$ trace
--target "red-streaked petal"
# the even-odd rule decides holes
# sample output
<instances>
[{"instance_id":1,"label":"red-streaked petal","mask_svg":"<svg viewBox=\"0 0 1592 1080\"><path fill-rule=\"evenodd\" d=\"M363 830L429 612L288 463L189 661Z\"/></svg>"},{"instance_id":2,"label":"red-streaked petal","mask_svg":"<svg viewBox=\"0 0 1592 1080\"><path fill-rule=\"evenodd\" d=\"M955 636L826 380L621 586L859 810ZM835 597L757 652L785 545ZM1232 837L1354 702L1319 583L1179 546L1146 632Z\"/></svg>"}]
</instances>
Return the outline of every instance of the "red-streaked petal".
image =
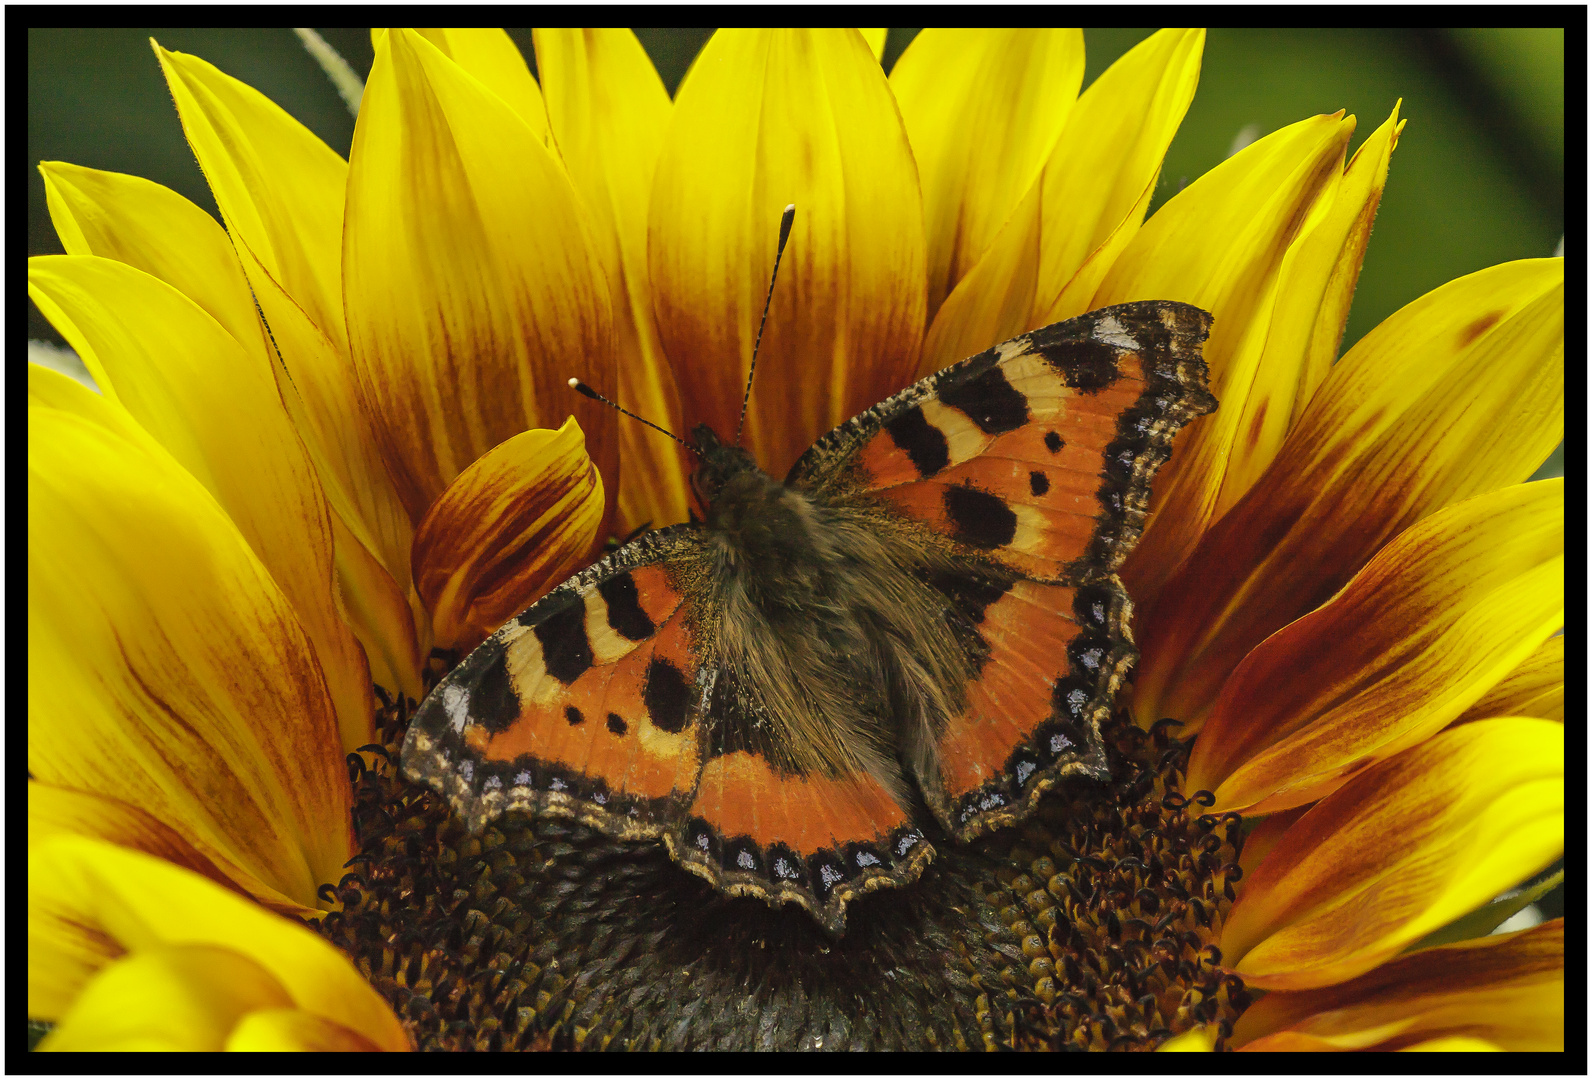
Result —
<instances>
[{"instance_id":1,"label":"red-streaked petal","mask_svg":"<svg viewBox=\"0 0 1592 1080\"><path fill-rule=\"evenodd\" d=\"M1495 716L1532 716L1563 723L1565 719L1565 690L1564 669L1565 639L1561 634L1548 639L1466 711L1455 723L1463 723Z\"/></svg>"},{"instance_id":2,"label":"red-streaked petal","mask_svg":"<svg viewBox=\"0 0 1592 1080\"><path fill-rule=\"evenodd\" d=\"M672 106L667 92L634 33L627 29L536 29L538 68L544 83L549 115L561 156L593 219L595 240L613 297L620 404L630 411L680 435L685 435L677 387L657 334L647 253L648 210L654 176ZM695 460L677 443L645 425L626 420L618 426L623 476L618 501L626 532L647 522L659 527L687 520L690 495L688 477Z\"/></svg>"},{"instance_id":3,"label":"red-streaked petal","mask_svg":"<svg viewBox=\"0 0 1592 1080\"><path fill-rule=\"evenodd\" d=\"M250 352L209 315L171 286L125 263L91 256L42 256L29 261L29 289L42 311L73 345L105 393L119 401L219 501L287 597L311 641L337 710L345 750L370 742L373 706L369 671L363 651L341 615L333 580L333 532L328 508L314 470L286 414L263 353Z\"/></svg>"},{"instance_id":4,"label":"red-streaked petal","mask_svg":"<svg viewBox=\"0 0 1592 1080\"><path fill-rule=\"evenodd\" d=\"M1308 811L1309 806L1299 806L1264 817L1246 836L1240 855L1239 864L1244 876L1237 887L1243 889L1247 881L1261 861L1269 854L1294 823Z\"/></svg>"},{"instance_id":5,"label":"red-streaked petal","mask_svg":"<svg viewBox=\"0 0 1592 1080\"><path fill-rule=\"evenodd\" d=\"M113 403L81 387L75 411L38 406L29 409L29 588L28 767L38 782L119 798L169 825L250 893L286 910L317 909L319 884L340 879L350 851L350 792L333 709L311 647L287 599L213 497Z\"/></svg>"},{"instance_id":6,"label":"red-streaked petal","mask_svg":"<svg viewBox=\"0 0 1592 1080\"><path fill-rule=\"evenodd\" d=\"M51 836L66 835L89 836L152 855L208 878L228 889L242 892L231 879L178 832L143 810L119 799L55 786L30 779L28 783L27 824L29 849Z\"/></svg>"},{"instance_id":7,"label":"red-streaked petal","mask_svg":"<svg viewBox=\"0 0 1592 1080\"><path fill-rule=\"evenodd\" d=\"M1255 870L1225 921L1220 942L1225 962L1257 989L1296 989L1332 985L1368 972L1421 938L1492 899L1550 863L1564 848L1564 726L1536 719L1502 717L1454 728L1362 772L1303 815Z\"/></svg>"},{"instance_id":8,"label":"red-streaked petal","mask_svg":"<svg viewBox=\"0 0 1592 1080\"><path fill-rule=\"evenodd\" d=\"M344 277L353 358L366 401L376 410L378 444L410 519L417 524L447 485L481 455L518 432L559 422L573 411L590 436L593 456L607 477L618 476L614 410L573 394L566 381L574 373L607 395L614 393L613 332L604 273L592 250L586 216L563 168L516 112L417 33L394 29L382 36L356 128L349 181Z\"/></svg>"},{"instance_id":9,"label":"red-streaked petal","mask_svg":"<svg viewBox=\"0 0 1592 1080\"><path fill-rule=\"evenodd\" d=\"M1452 282L1401 310L1369 334L1334 367L1272 465L1244 498L1206 533L1166 585L1167 600L1139 613L1140 663L1135 675L1134 712L1141 721L1174 715L1191 731L1203 723L1223 683L1251 649L1277 630L1331 598L1392 537L1443 506L1524 480L1561 439L1563 428L1563 260L1536 260L1495 267Z\"/></svg>"},{"instance_id":10,"label":"red-streaked petal","mask_svg":"<svg viewBox=\"0 0 1592 1080\"><path fill-rule=\"evenodd\" d=\"M414 557L417 585L432 614L439 647L468 650L579 567L589 553L602 518L603 491L601 478L585 451L580 427L571 418L557 431L538 429L517 435L476 460L437 498L416 533Z\"/></svg>"},{"instance_id":11,"label":"red-streaked petal","mask_svg":"<svg viewBox=\"0 0 1592 1080\"><path fill-rule=\"evenodd\" d=\"M1202 350L1219 410L1188 425L1170 461L1156 475L1150 522L1121 574L1140 611L1154 604L1166 575L1193 546L1210 521L1219 494L1225 458L1238 434L1233 419L1242 413L1262 351L1286 256L1320 199L1330 198L1341 183L1344 153L1356 122L1339 114L1312 117L1272 133L1224 161L1172 198L1142 227L1111 268L1089 306L1093 308L1146 298L1189 302L1213 314L1212 334Z\"/></svg>"},{"instance_id":12,"label":"red-streaked petal","mask_svg":"<svg viewBox=\"0 0 1592 1080\"><path fill-rule=\"evenodd\" d=\"M1237 501L1272 461L1337 356L1339 344L1402 122L1396 108L1388 120L1368 137L1345 168L1342 182L1319 201L1284 259L1260 357L1254 367L1253 380L1232 418L1233 442L1227 453L1213 514L1217 518Z\"/></svg>"},{"instance_id":13,"label":"red-streaked petal","mask_svg":"<svg viewBox=\"0 0 1592 1080\"><path fill-rule=\"evenodd\" d=\"M187 137L221 211L243 269L280 351L281 371L272 370L284 402L321 477L328 500L351 534L382 562L400 594L408 590L409 527L375 447L365 403L353 378L344 319L341 265L348 164L307 129L257 91L198 58L155 47ZM359 626L360 637L378 653L396 657L422 648L395 639L400 626ZM418 667L411 665L394 673L398 689L419 692ZM389 606L383 597L368 597L355 606L373 612Z\"/></svg>"},{"instance_id":14,"label":"red-streaked petal","mask_svg":"<svg viewBox=\"0 0 1592 1080\"><path fill-rule=\"evenodd\" d=\"M649 255L659 332L677 379L688 422L706 422L732 442L774 257L782 209L795 203L794 226L773 294L744 441L764 468L781 476L817 436L905 385L915 372L925 318L922 208L916 172L893 98L877 61L855 30L721 30L707 43L680 89L652 192Z\"/></svg>"},{"instance_id":15,"label":"red-streaked petal","mask_svg":"<svg viewBox=\"0 0 1592 1080\"><path fill-rule=\"evenodd\" d=\"M1446 508L1398 535L1329 603L1277 632L1251 652L1225 685L1190 758L1187 787L1216 792L1215 814L1234 810L1265 814L1317 800L1365 766L1432 736L1459 716L1562 625L1564 612L1563 478L1505 488Z\"/></svg>"},{"instance_id":16,"label":"red-streaked petal","mask_svg":"<svg viewBox=\"0 0 1592 1080\"><path fill-rule=\"evenodd\" d=\"M52 219L69 255L96 255L125 263L170 284L216 320L251 358L255 369L269 371L314 467L333 514L339 593L353 630L370 657L374 682L417 698L422 695L415 628L396 581L408 582L409 523L397 503L356 399L348 363L244 247L256 291L253 295L229 236L209 214L175 192L141 178L54 162L41 163ZM271 338L266 337L255 298L271 322ZM376 552L384 553L393 569L374 566ZM344 572L353 565L367 572Z\"/></svg>"},{"instance_id":17,"label":"red-streaked petal","mask_svg":"<svg viewBox=\"0 0 1592 1080\"><path fill-rule=\"evenodd\" d=\"M1503 1050L1563 1051L1564 1047L1564 919L1557 919L1524 931L1415 952L1397 958L1356 979L1323 989L1271 992L1249 1007L1234 1024L1233 1044L1243 1050L1287 1049L1289 1038L1316 1039L1336 1049L1433 1049L1435 1039L1472 1040L1467 1049L1482 1049L1478 1042Z\"/></svg>"},{"instance_id":18,"label":"red-streaked petal","mask_svg":"<svg viewBox=\"0 0 1592 1080\"><path fill-rule=\"evenodd\" d=\"M372 659L372 673L378 683L422 698L421 656L430 649L429 620L412 587L409 559L413 528L378 450L376 430L351 363L270 275L242 240L237 243L280 360L278 384L284 405L314 463L328 501L336 515L338 577L351 622Z\"/></svg>"}]
</instances>

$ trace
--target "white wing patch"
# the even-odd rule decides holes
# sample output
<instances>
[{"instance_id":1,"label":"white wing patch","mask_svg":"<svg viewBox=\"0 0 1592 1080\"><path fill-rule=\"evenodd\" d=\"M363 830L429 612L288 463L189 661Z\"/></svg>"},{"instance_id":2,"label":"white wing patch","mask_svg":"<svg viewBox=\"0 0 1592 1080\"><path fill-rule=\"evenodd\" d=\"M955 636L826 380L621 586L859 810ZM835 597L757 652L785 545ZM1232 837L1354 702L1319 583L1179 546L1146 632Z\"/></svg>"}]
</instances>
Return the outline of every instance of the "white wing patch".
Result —
<instances>
[{"instance_id":1,"label":"white wing patch","mask_svg":"<svg viewBox=\"0 0 1592 1080\"><path fill-rule=\"evenodd\" d=\"M1128 350L1138 351L1140 347L1136 339L1129 334L1121 323L1113 316L1105 316L1098 321L1094 337L1116 347Z\"/></svg>"},{"instance_id":2,"label":"white wing patch","mask_svg":"<svg viewBox=\"0 0 1592 1080\"><path fill-rule=\"evenodd\" d=\"M461 733L469 718L468 704L469 700L468 692L464 687L457 685L447 685L442 690L442 705L454 732Z\"/></svg>"}]
</instances>

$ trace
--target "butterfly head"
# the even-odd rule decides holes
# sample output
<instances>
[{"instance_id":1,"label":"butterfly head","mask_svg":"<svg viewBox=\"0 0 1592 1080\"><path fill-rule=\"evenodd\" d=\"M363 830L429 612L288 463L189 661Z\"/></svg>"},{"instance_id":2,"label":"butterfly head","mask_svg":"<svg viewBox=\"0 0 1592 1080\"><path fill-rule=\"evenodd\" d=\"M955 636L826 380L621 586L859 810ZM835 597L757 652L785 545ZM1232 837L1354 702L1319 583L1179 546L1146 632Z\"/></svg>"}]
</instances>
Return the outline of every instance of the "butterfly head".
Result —
<instances>
[{"instance_id":1,"label":"butterfly head","mask_svg":"<svg viewBox=\"0 0 1592 1080\"><path fill-rule=\"evenodd\" d=\"M739 447L723 444L710 426L701 423L693 431L693 438L702 462L692 478L693 490L704 506L710 506L719 496L728 481L738 475L748 473L761 474L761 470L749 452Z\"/></svg>"}]
</instances>

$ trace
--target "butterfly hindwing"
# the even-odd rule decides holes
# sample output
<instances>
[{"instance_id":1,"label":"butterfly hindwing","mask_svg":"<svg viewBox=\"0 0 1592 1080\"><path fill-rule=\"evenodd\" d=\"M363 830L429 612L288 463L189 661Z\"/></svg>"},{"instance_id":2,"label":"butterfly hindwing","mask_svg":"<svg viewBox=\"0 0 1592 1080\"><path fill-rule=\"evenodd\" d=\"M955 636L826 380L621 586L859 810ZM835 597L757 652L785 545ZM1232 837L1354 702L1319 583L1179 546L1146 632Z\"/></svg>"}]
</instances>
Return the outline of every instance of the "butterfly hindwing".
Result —
<instances>
[{"instance_id":1,"label":"butterfly hindwing","mask_svg":"<svg viewBox=\"0 0 1592 1080\"><path fill-rule=\"evenodd\" d=\"M411 722L403 754L406 774L439 790L473 831L511 809L577 819L615 837L663 839L677 862L727 893L800 904L833 933L844 930L846 904L859 893L915 880L934 853L895 796L865 769L807 771L750 718L734 672L724 671L712 642L722 633L710 586L703 584L702 533L684 526L644 536L556 589L485 640L432 691Z\"/></svg>"},{"instance_id":2,"label":"butterfly hindwing","mask_svg":"<svg viewBox=\"0 0 1592 1080\"><path fill-rule=\"evenodd\" d=\"M788 482L871 496L894 512L954 544L966 569L945 590L949 616L971 640L977 673L966 688L966 709L930 734L931 752L913 754L919 785L944 826L961 839L1022 818L1042 791L1070 772L1103 777L1105 767L1099 729L1135 656L1128 626L1129 601L1114 573L1143 528L1153 474L1169 454L1172 437L1184 423L1216 406L1207 390L1200 346L1208 333L1209 316L1189 305L1143 301L1110 308L1030 332L924 379L824 436L793 468Z\"/></svg>"},{"instance_id":3,"label":"butterfly hindwing","mask_svg":"<svg viewBox=\"0 0 1592 1080\"><path fill-rule=\"evenodd\" d=\"M915 881L934 852L892 794L864 769L836 776L780 769L768 756L748 748L709 750L688 820L668 840L675 857L729 893L751 895L779 903L797 901L832 933L844 929L846 903L856 896L880 887Z\"/></svg>"}]
</instances>

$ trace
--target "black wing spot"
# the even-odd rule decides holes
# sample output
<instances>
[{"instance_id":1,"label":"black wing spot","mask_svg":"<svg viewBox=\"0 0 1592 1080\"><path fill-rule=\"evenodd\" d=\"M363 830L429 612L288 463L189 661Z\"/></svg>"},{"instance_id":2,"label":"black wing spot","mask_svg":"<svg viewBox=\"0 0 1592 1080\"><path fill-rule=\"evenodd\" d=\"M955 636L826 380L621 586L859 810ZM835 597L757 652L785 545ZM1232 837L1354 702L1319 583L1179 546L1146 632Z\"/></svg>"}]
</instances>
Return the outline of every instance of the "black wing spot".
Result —
<instances>
[{"instance_id":1,"label":"black wing spot","mask_svg":"<svg viewBox=\"0 0 1592 1080\"><path fill-rule=\"evenodd\" d=\"M584 720L583 712L575 706L571 705L566 707L565 712L565 716L568 723L572 726L580 725Z\"/></svg>"},{"instance_id":2,"label":"black wing spot","mask_svg":"<svg viewBox=\"0 0 1592 1080\"><path fill-rule=\"evenodd\" d=\"M946 512L955 529L955 539L981 549L991 549L1010 544L1016 534L1017 516L1000 497L976 488L961 486L952 486L945 489L943 499Z\"/></svg>"},{"instance_id":3,"label":"black wing spot","mask_svg":"<svg viewBox=\"0 0 1592 1080\"><path fill-rule=\"evenodd\" d=\"M1029 414L1027 398L1010 385L999 366L993 366L977 376L941 389L938 394L939 400L961 411L970 417L983 433L994 435L1015 430L1027 422Z\"/></svg>"},{"instance_id":4,"label":"black wing spot","mask_svg":"<svg viewBox=\"0 0 1592 1080\"><path fill-rule=\"evenodd\" d=\"M572 596L569 603L550 614L532 629L542 647L545 670L565 685L571 684L593 665L593 656L585 627L585 607Z\"/></svg>"},{"instance_id":5,"label":"black wing spot","mask_svg":"<svg viewBox=\"0 0 1592 1080\"><path fill-rule=\"evenodd\" d=\"M622 735L626 734L627 726L623 718L616 713L611 712L607 714L606 724L609 731L616 735Z\"/></svg>"},{"instance_id":6,"label":"black wing spot","mask_svg":"<svg viewBox=\"0 0 1592 1080\"><path fill-rule=\"evenodd\" d=\"M1083 393L1094 394L1110 387L1121 377L1117 349L1103 341L1087 339L1081 341L1049 342L1039 350L1047 361L1062 377L1068 386Z\"/></svg>"},{"instance_id":7,"label":"black wing spot","mask_svg":"<svg viewBox=\"0 0 1592 1080\"><path fill-rule=\"evenodd\" d=\"M638 591L632 574L625 572L598 583L597 589L607 606L607 615L609 626L627 640L640 641L652 635L657 627L639 604Z\"/></svg>"},{"instance_id":8,"label":"black wing spot","mask_svg":"<svg viewBox=\"0 0 1592 1080\"><path fill-rule=\"evenodd\" d=\"M982 623L986 610L1009 591L1014 580L992 574L979 574L958 570L945 570L927 575L927 583L949 598L957 612L973 624Z\"/></svg>"},{"instance_id":9,"label":"black wing spot","mask_svg":"<svg viewBox=\"0 0 1592 1080\"><path fill-rule=\"evenodd\" d=\"M886 429L896 446L905 452L922 477L931 477L947 467L950 463L948 444L944 433L927 421L920 407L913 407L888 423Z\"/></svg>"},{"instance_id":10,"label":"black wing spot","mask_svg":"<svg viewBox=\"0 0 1592 1080\"><path fill-rule=\"evenodd\" d=\"M1042 471L1036 470L1030 472L1029 477L1031 493L1036 497L1045 495L1050 490L1050 482L1047 475Z\"/></svg>"},{"instance_id":11,"label":"black wing spot","mask_svg":"<svg viewBox=\"0 0 1592 1080\"><path fill-rule=\"evenodd\" d=\"M1060 435L1055 431L1048 431L1044 438L1044 443L1048 450L1053 453L1059 452L1065 445Z\"/></svg>"},{"instance_id":12,"label":"black wing spot","mask_svg":"<svg viewBox=\"0 0 1592 1080\"><path fill-rule=\"evenodd\" d=\"M468 710L471 722L493 733L504 729L519 718L521 705L507 666L506 650L500 643L490 640L475 651L454 673L452 683L469 686ZM435 692L431 700L442 700Z\"/></svg>"},{"instance_id":13,"label":"black wing spot","mask_svg":"<svg viewBox=\"0 0 1592 1080\"><path fill-rule=\"evenodd\" d=\"M680 669L667 659L656 657L648 664L643 691L643 700L653 725L670 734L679 733L685 726L690 700L689 687Z\"/></svg>"}]
</instances>

